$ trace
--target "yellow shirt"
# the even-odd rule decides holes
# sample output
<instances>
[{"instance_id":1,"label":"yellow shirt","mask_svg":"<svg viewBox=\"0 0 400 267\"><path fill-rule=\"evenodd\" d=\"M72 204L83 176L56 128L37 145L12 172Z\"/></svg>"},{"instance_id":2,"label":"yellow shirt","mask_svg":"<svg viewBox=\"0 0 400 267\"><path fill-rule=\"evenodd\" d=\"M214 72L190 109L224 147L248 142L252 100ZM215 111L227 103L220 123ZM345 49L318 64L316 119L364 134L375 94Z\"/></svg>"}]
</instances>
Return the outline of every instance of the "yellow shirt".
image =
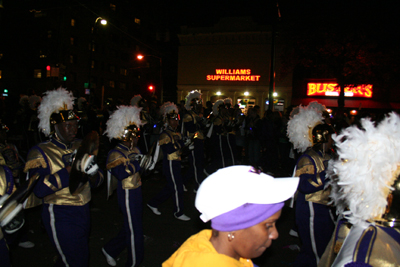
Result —
<instances>
[{"instance_id":1,"label":"yellow shirt","mask_svg":"<svg viewBox=\"0 0 400 267\"><path fill-rule=\"evenodd\" d=\"M252 260L240 258L239 261L233 258L223 254L219 254L215 249L210 241L212 230L202 230L202 231L194 235L187 239L177 251L166 261L162 265L162 267L205 267L203 266L212 267L253 267Z\"/></svg>"}]
</instances>

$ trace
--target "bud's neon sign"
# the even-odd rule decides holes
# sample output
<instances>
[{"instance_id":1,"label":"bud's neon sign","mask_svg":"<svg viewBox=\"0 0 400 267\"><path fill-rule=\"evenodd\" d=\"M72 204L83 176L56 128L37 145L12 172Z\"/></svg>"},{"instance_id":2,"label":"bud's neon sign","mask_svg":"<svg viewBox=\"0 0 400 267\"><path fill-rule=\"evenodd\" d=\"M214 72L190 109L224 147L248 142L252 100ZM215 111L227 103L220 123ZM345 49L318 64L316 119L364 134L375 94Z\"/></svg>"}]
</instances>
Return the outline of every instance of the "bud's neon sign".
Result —
<instances>
[{"instance_id":1,"label":"bud's neon sign","mask_svg":"<svg viewBox=\"0 0 400 267\"><path fill-rule=\"evenodd\" d=\"M215 71L215 75L207 75L207 80L210 81L243 81L254 82L258 82L260 78L260 75L251 75L251 69L216 69Z\"/></svg>"},{"instance_id":2,"label":"bud's neon sign","mask_svg":"<svg viewBox=\"0 0 400 267\"><path fill-rule=\"evenodd\" d=\"M337 83L308 83L307 86L307 96L339 96L340 89ZM368 85L348 86L344 88L346 97L358 97L371 98L372 96L372 90L373 86L370 84L366 84Z\"/></svg>"}]
</instances>

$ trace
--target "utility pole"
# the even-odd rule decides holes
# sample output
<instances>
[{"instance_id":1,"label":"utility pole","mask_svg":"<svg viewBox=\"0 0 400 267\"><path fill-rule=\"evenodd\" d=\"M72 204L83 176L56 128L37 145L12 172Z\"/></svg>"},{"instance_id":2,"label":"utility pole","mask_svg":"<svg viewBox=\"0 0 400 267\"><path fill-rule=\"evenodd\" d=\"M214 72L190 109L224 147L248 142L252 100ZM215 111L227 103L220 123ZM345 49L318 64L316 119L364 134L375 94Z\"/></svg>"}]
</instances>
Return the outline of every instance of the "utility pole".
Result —
<instances>
[{"instance_id":1,"label":"utility pole","mask_svg":"<svg viewBox=\"0 0 400 267\"><path fill-rule=\"evenodd\" d=\"M271 44L271 50L270 71L270 80L268 96L269 106L268 104L268 109L273 111L274 107L274 97L273 95L275 91L275 49L277 26L277 22L280 20L281 16L279 8L278 1L276 4L277 14L277 18L274 18L272 22Z\"/></svg>"}]
</instances>

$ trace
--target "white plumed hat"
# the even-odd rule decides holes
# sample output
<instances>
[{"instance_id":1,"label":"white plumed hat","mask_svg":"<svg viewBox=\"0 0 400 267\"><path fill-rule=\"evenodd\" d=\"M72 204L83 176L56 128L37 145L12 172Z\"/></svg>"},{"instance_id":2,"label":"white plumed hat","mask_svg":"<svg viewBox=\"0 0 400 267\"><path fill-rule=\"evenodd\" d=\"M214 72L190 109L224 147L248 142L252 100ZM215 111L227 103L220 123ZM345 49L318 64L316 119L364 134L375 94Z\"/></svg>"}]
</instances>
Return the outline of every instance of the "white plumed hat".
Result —
<instances>
[{"instance_id":1,"label":"white plumed hat","mask_svg":"<svg viewBox=\"0 0 400 267\"><path fill-rule=\"evenodd\" d=\"M198 98L196 99L201 99L201 95L202 95L198 90L194 90L190 92L189 92L187 96L186 95L186 99L185 106L186 110L190 110L192 109L191 102L192 100Z\"/></svg>"},{"instance_id":2,"label":"white plumed hat","mask_svg":"<svg viewBox=\"0 0 400 267\"><path fill-rule=\"evenodd\" d=\"M167 116L167 115L171 113L175 113L178 114L179 112L178 108L177 107L174 103L170 102L166 102L160 107L160 111L164 118L165 120Z\"/></svg>"},{"instance_id":3,"label":"white plumed hat","mask_svg":"<svg viewBox=\"0 0 400 267\"><path fill-rule=\"evenodd\" d=\"M288 123L287 130L287 135L295 150L296 149L302 153L309 147L313 146L312 139L312 129L317 125L323 123L323 119L322 112L318 109L312 106L303 106L301 105L293 110L297 112L292 112Z\"/></svg>"},{"instance_id":4,"label":"white plumed hat","mask_svg":"<svg viewBox=\"0 0 400 267\"><path fill-rule=\"evenodd\" d=\"M220 99L221 100L217 100L214 104L213 107L213 113L216 117L219 113L219 106L224 105L224 100Z\"/></svg>"},{"instance_id":5,"label":"white plumed hat","mask_svg":"<svg viewBox=\"0 0 400 267\"><path fill-rule=\"evenodd\" d=\"M127 106L123 105L116 108L118 109L114 111L107 122L107 130L103 133L108 136L110 140L113 138L117 139L121 138L124 134L125 130L131 125L135 125L139 128L142 124L140 117L140 113L142 109L135 106Z\"/></svg>"},{"instance_id":6,"label":"white plumed hat","mask_svg":"<svg viewBox=\"0 0 400 267\"><path fill-rule=\"evenodd\" d=\"M55 90L45 92L43 97L41 103L38 108L39 128L46 136L50 135L51 131L50 121L53 113L57 113L58 114L63 111L71 111L71 115L74 119L78 119L74 113L72 112L75 98L72 93L61 87Z\"/></svg>"},{"instance_id":7,"label":"white plumed hat","mask_svg":"<svg viewBox=\"0 0 400 267\"><path fill-rule=\"evenodd\" d=\"M330 161L328 173L333 185L331 193L331 197L337 208L337 212L342 214L353 224L362 224L367 220L371 220L375 218L380 218L385 212L388 194L393 190L392 186L400 172L400 117L394 113L390 113L387 117L376 126L369 118L360 120L362 129L352 126L342 130L340 135L333 134L332 137L337 148L338 159Z\"/></svg>"},{"instance_id":8,"label":"white plumed hat","mask_svg":"<svg viewBox=\"0 0 400 267\"><path fill-rule=\"evenodd\" d=\"M142 99L141 95L136 95L132 97L130 101L130 105L132 106L136 106L139 107L138 103L140 103L138 102Z\"/></svg>"}]
</instances>

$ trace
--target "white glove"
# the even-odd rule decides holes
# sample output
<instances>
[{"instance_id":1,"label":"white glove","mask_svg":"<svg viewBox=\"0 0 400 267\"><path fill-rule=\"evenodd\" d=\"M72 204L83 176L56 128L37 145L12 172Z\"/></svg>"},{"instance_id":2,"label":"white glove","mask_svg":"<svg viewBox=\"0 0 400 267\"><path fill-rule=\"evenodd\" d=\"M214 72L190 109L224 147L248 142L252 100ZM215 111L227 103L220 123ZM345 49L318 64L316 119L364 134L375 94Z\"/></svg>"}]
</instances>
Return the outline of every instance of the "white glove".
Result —
<instances>
[{"instance_id":1,"label":"white glove","mask_svg":"<svg viewBox=\"0 0 400 267\"><path fill-rule=\"evenodd\" d=\"M184 146L189 146L192 142L192 140L190 138L186 137L185 136L183 140L184 142Z\"/></svg>"},{"instance_id":2,"label":"white glove","mask_svg":"<svg viewBox=\"0 0 400 267\"><path fill-rule=\"evenodd\" d=\"M93 155L85 154L80 162L77 162L77 169L80 171L92 176L93 175L97 172L99 168L97 164L93 161L95 161L95 156Z\"/></svg>"},{"instance_id":3,"label":"white glove","mask_svg":"<svg viewBox=\"0 0 400 267\"><path fill-rule=\"evenodd\" d=\"M145 156L142 154L135 154L131 159L135 160L140 162Z\"/></svg>"},{"instance_id":4,"label":"white glove","mask_svg":"<svg viewBox=\"0 0 400 267\"><path fill-rule=\"evenodd\" d=\"M150 167L153 163L152 156L144 155L146 156L143 156L140 162L140 167L144 170L150 169Z\"/></svg>"},{"instance_id":5,"label":"white glove","mask_svg":"<svg viewBox=\"0 0 400 267\"><path fill-rule=\"evenodd\" d=\"M190 149L188 150L194 150L194 143L193 143L191 144L190 144L188 148Z\"/></svg>"}]
</instances>

